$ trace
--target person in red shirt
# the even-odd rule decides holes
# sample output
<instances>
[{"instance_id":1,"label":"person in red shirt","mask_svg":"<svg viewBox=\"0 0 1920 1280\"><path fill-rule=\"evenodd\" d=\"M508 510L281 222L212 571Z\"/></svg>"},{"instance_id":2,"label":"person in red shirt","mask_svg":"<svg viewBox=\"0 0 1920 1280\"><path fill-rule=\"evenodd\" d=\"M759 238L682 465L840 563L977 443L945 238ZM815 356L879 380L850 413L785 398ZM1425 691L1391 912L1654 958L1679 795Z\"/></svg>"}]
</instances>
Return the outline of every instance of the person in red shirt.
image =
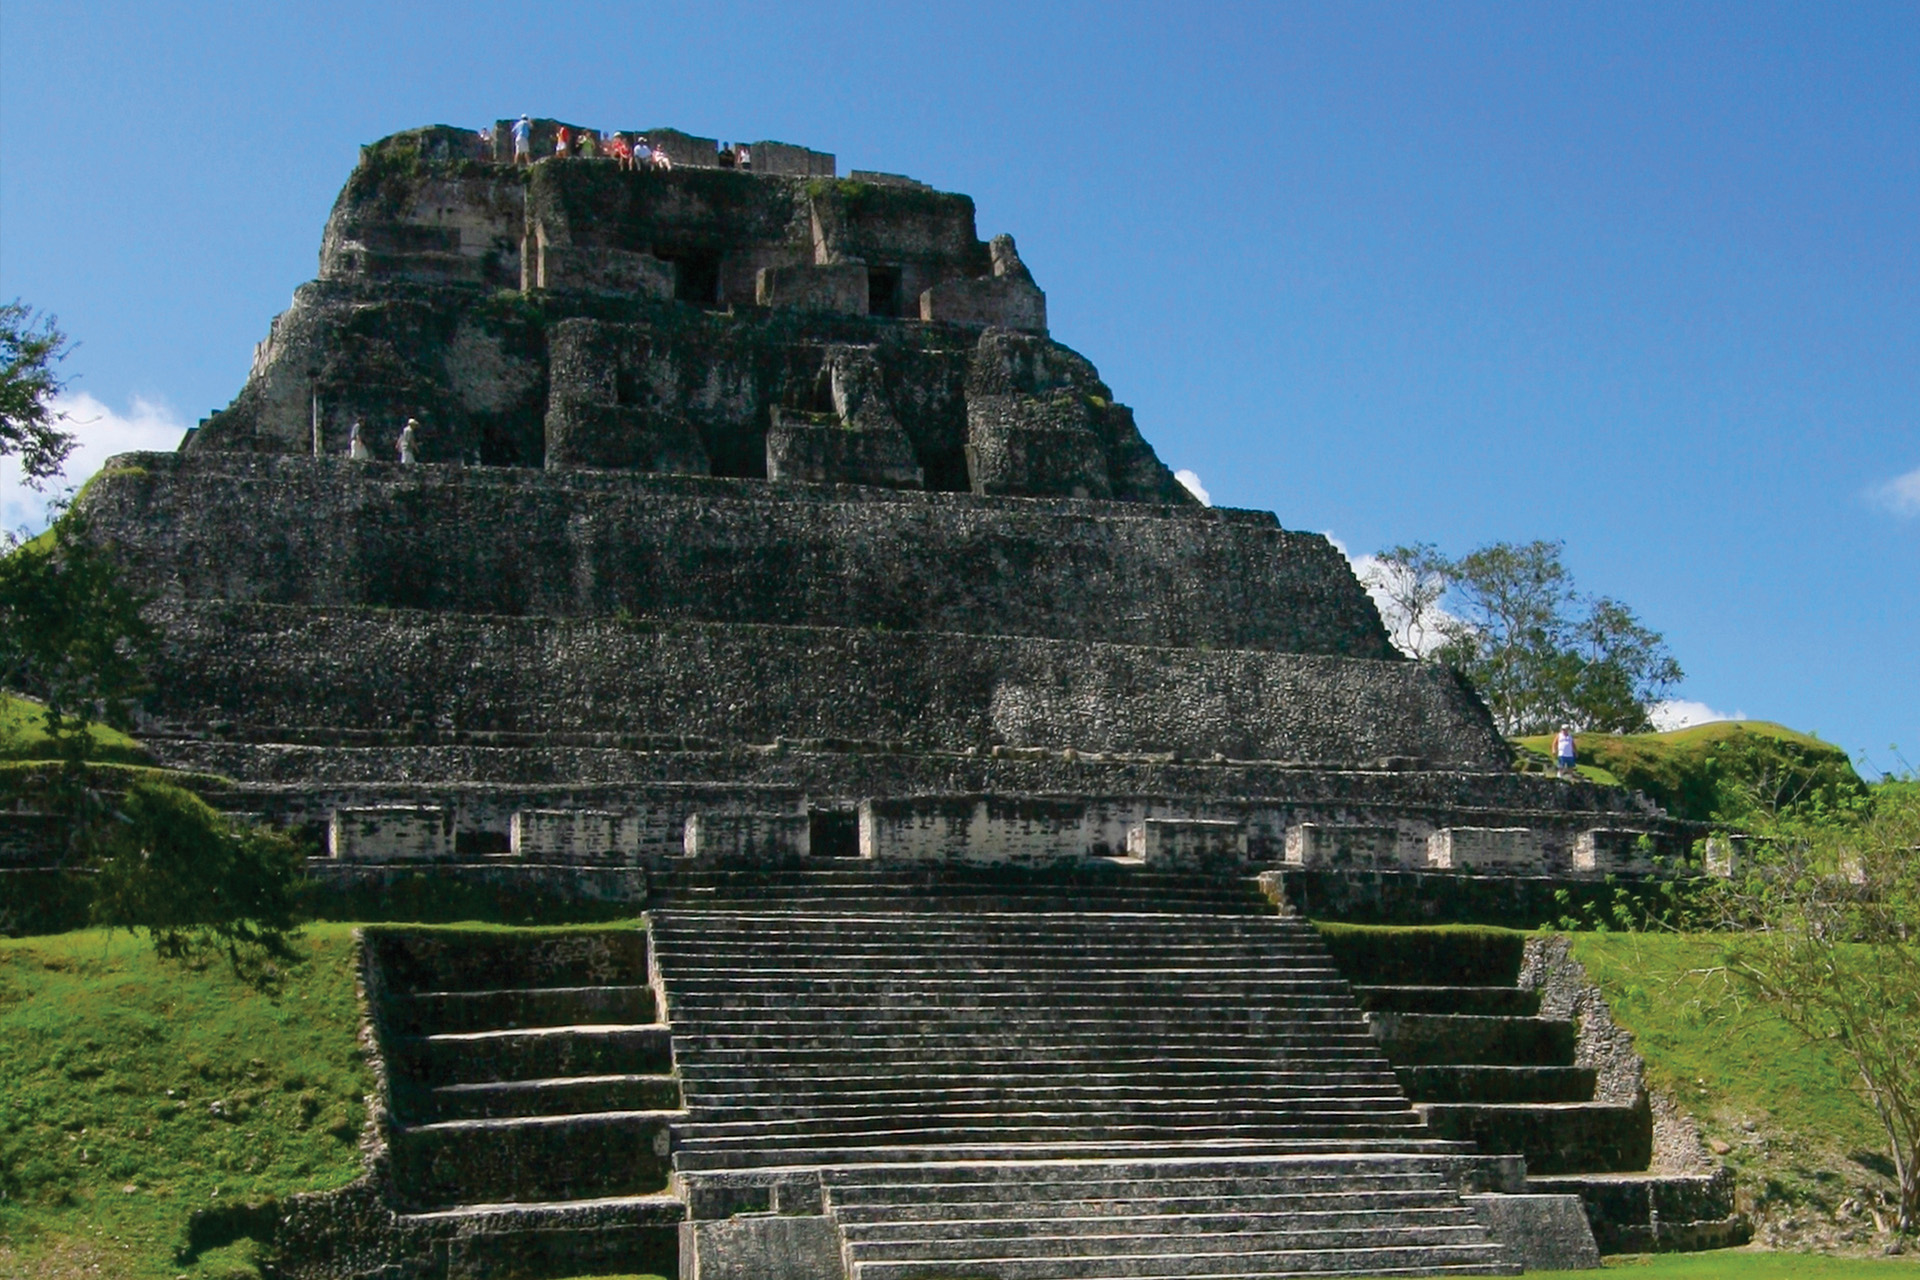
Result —
<instances>
[{"instance_id":1,"label":"person in red shirt","mask_svg":"<svg viewBox=\"0 0 1920 1280\"><path fill-rule=\"evenodd\" d=\"M563 125L558 130L556 136L555 153L556 157L567 157L571 151L571 134L569 129Z\"/></svg>"}]
</instances>

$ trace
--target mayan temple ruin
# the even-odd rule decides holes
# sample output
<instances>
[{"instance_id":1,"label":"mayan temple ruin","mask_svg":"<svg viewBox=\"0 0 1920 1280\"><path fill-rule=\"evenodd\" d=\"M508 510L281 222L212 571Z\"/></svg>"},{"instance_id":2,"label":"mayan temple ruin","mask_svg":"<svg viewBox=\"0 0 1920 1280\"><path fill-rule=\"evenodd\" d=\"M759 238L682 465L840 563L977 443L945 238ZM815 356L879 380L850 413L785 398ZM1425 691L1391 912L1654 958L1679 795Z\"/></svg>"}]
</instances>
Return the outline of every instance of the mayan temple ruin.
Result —
<instances>
[{"instance_id":1,"label":"mayan temple ruin","mask_svg":"<svg viewBox=\"0 0 1920 1280\"><path fill-rule=\"evenodd\" d=\"M770 141L728 166L711 139L649 130L670 167L554 155L558 121L533 121L532 165L510 164L510 130L416 129L367 146L325 224L318 270L259 344L244 388L173 453L116 457L81 500L88 532L117 554L165 638L142 739L159 763L227 780L206 793L220 808L306 833L313 879L361 919L473 919L467 904L523 906L579 929L513 932L368 925L360 966L381 1091L361 1182L289 1204L274 1247L284 1277L434 1280L656 1272L698 1280L1025 1280L1516 1271L1597 1262L1596 1252L1727 1241L1741 1229L1725 1174L1669 1159L1636 1060L1561 950L1466 933L1421 955L1387 953L1306 921L1545 920L1556 888L1645 875L1700 834L1626 790L1520 772L1480 698L1448 669L1397 654L1368 595L1331 543L1256 511L1203 507L1174 478L1096 368L1048 336L1046 298L1008 235L980 239L970 198Z\"/></svg>"}]
</instances>

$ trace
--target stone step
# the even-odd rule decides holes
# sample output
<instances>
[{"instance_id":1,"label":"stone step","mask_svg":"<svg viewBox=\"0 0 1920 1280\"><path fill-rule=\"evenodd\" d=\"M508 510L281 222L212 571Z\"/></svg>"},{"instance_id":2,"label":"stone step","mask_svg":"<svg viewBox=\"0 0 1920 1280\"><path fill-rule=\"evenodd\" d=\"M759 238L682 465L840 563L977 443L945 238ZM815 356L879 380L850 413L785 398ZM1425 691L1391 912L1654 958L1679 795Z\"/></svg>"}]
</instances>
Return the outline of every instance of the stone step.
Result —
<instances>
[{"instance_id":1,"label":"stone step","mask_svg":"<svg viewBox=\"0 0 1920 1280\"><path fill-rule=\"evenodd\" d=\"M444 1250L446 1273L452 1276L533 1278L615 1274L673 1274L677 1264L679 1228L686 1215L685 1204L671 1195L651 1194L570 1201L475 1205L399 1215L398 1228L413 1239L432 1242L435 1251Z\"/></svg>"},{"instance_id":2,"label":"stone step","mask_svg":"<svg viewBox=\"0 0 1920 1280\"><path fill-rule=\"evenodd\" d=\"M669 966L688 975L669 984L669 1010L724 1008L727 991L743 991L763 1007L798 1004L799 999L862 1003L897 995L918 995L931 1002L953 996L988 1003L1041 997L1084 1004L1127 998L1163 1000L1204 997L1221 1004L1283 1004L1299 998L1339 991L1336 980L1311 975L1255 977L1197 969L1140 971L1088 976L1068 974L1037 974L1030 969L975 970L971 973L921 974L897 970L857 973L735 967L683 970L672 960Z\"/></svg>"},{"instance_id":3,"label":"stone step","mask_svg":"<svg viewBox=\"0 0 1920 1280\"><path fill-rule=\"evenodd\" d=\"M657 907L653 914L660 927L676 938L735 937L759 928L783 935L798 936L832 926L854 937L882 937L902 932L927 936L975 936L1010 940L1024 932L1057 937L1115 932L1120 924L1136 935L1171 937L1190 936L1230 939L1262 938L1295 946L1319 942L1319 937L1310 927L1285 917L1225 915L1209 910L1171 911L1164 905L1139 910L1132 904L1060 904L1057 909L998 912L978 910L964 912L902 911L883 916L829 908L817 911L790 902L760 910L679 911Z\"/></svg>"},{"instance_id":4,"label":"stone step","mask_svg":"<svg viewBox=\"0 0 1920 1280\"><path fill-rule=\"evenodd\" d=\"M1510 1104L1474 1103L1428 1103L1417 1106L1437 1136L1473 1141L1482 1152L1524 1154L1530 1175L1644 1171L1652 1156L1652 1120L1644 1101L1638 1105L1624 1106L1594 1102Z\"/></svg>"},{"instance_id":5,"label":"stone step","mask_svg":"<svg viewBox=\"0 0 1920 1280\"><path fill-rule=\"evenodd\" d=\"M1505 1262L1505 1253L1482 1236L1477 1243L1366 1247L1324 1250L1273 1248L1244 1252L1213 1250L1150 1255L1042 1257L1006 1257L960 1251L938 1259L853 1262L850 1280L948 1280L956 1276L980 1276L1000 1280L1106 1280L1110 1277L1177 1277L1184 1280L1231 1276L1272 1278L1299 1275L1357 1274L1362 1275L1434 1274L1448 1267L1466 1274L1518 1274L1519 1267Z\"/></svg>"},{"instance_id":6,"label":"stone step","mask_svg":"<svg viewBox=\"0 0 1920 1280\"><path fill-rule=\"evenodd\" d=\"M1462 1102L1520 1103L1593 1101L1597 1077L1595 1068L1571 1066L1541 1067L1525 1066L1429 1065L1398 1067L1396 1073L1409 1098L1417 1102L1453 1103Z\"/></svg>"},{"instance_id":7,"label":"stone step","mask_svg":"<svg viewBox=\"0 0 1920 1280\"><path fill-rule=\"evenodd\" d=\"M659 1192L666 1187L671 1123L679 1117L675 1112L613 1112L577 1116L451 1121L394 1128L389 1152L395 1189L407 1208L428 1208L501 1202L574 1200Z\"/></svg>"},{"instance_id":8,"label":"stone step","mask_svg":"<svg viewBox=\"0 0 1920 1280\"><path fill-rule=\"evenodd\" d=\"M1231 1114L1238 1121L1268 1123L1297 1120L1328 1121L1344 1116L1368 1119L1384 1114L1413 1115L1404 1098L1389 1095L1357 1099L1338 1099L1308 1096L1295 1099L1248 1098L1228 1113L1211 1100L1194 1100L1178 1094L1136 1099L1045 1097L962 1101L927 1099L911 1109L912 1119L955 1123L975 1118L1017 1115L1041 1122L1057 1122L1083 1116L1110 1122L1129 1118L1155 1121L1196 1121ZM832 1104L796 1105L787 1099L776 1105L689 1106L689 1123L700 1125L762 1123L865 1123L899 1116L903 1111L896 1100L867 1100L850 1093Z\"/></svg>"},{"instance_id":9,"label":"stone step","mask_svg":"<svg viewBox=\"0 0 1920 1280\"><path fill-rule=\"evenodd\" d=\"M690 1138L673 1155L674 1170L688 1174L746 1169L851 1165L925 1164L931 1162L986 1162L1004 1164L1073 1160L1124 1160L1139 1154L1138 1142L975 1143L947 1146L913 1144L897 1146L826 1147L807 1145L740 1150L727 1145L705 1146ZM1354 1157L1372 1153L1400 1156L1475 1155L1472 1144L1410 1134L1388 1138L1352 1138L1288 1141L1214 1139L1162 1145L1161 1154L1211 1160L1234 1156L1265 1158L1307 1155Z\"/></svg>"},{"instance_id":10,"label":"stone step","mask_svg":"<svg viewBox=\"0 0 1920 1280\"><path fill-rule=\"evenodd\" d=\"M1328 1050L1378 1051L1364 1029L1332 1022L1317 1024L1296 1013L1276 1029L1211 1025L1113 1024L1083 1020L1019 1019L1007 1025L988 1018L944 1024L873 1019L836 1031L821 1027L785 1027L771 1020L677 1032L674 1042L681 1054L749 1049L795 1054L816 1051L829 1054L884 1049L919 1058L953 1049L973 1051L1003 1046L1042 1056L1078 1050L1095 1053L1141 1049L1219 1049L1229 1052ZM472 1035L509 1035L513 1032L466 1033Z\"/></svg>"},{"instance_id":11,"label":"stone step","mask_svg":"<svg viewBox=\"0 0 1920 1280\"><path fill-rule=\"evenodd\" d=\"M1325 933L1323 940L1333 959L1356 985L1412 985L1437 983L1512 988L1518 984L1526 935L1504 930L1452 929L1400 930L1390 934L1380 930L1344 928Z\"/></svg>"},{"instance_id":12,"label":"stone step","mask_svg":"<svg viewBox=\"0 0 1920 1280\"><path fill-rule=\"evenodd\" d=\"M815 1144L845 1149L871 1145L890 1146L912 1143L948 1146L988 1142L1031 1143L1136 1141L1171 1142L1226 1140L1287 1142L1316 1139L1381 1138L1403 1133L1425 1136L1420 1117L1410 1112L1359 1118L1346 1116L1314 1117L1268 1121L1256 1118L1243 1121L1219 1116L1151 1118L1084 1116L1060 1117L1029 1116L1018 1113L961 1118L897 1116L863 1123L823 1118L752 1122L690 1121L681 1127L685 1149L749 1148L758 1143Z\"/></svg>"},{"instance_id":13,"label":"stone step","mask_svg":"<svg viewBox=\"0 0 1920 1280\"><path fill-rule=\"evenodd\" d=\"M906 1168L857 1164L845 1167L823 1166L819 1177L834 1196L853 1191L884 1193L905 1186L1023 1188L1022 1197L1113 1187L1146 1185L1210 1187L1224 1182L1269 1188L1302 1188L1321 1191L1338 1186L1412 1185L1441 1189L1459 1164L1453 1155L1462 1144L1431 1143L1420 1146L1378 1151L1364 1155L1316 1149L1258 1151L1227 1154L1191 1151L1143 1156L1136 1151L1119 1157L1058 1156L954 1161L927 1160Z\"/></svg>"},{"instance_id":14,"label":"stone step","mask_svg":"<svg viewBox=\"0 0 1920 1280\"><path fill-rule=\"evenodd\" d=\"M875 889L826 892L769 893L765 898L661 890L656 882L649 886L648 904L651 912L669 913L679 921L730 917L759 912L816 916L833 915L853 921L895 917L910 921L928 917L952 918L1025 916L1042 917L1072 913L1078 904L1095 914L1125 914L1146 920L1203 917L1227 921L1273 922L1273 907L1264 901L1252 905L1235 898L1212 898L1203 894L1173 895L1159 902L1136 893L1095 897L1081 905L1068 900L1027 895L951 894L906 897L912 890Z\"/></svg>"},{"instance_id":15,"label":"stone step","mask_svg":"<svg viewBox=\"0 0 1920 1280\"><path fill-rule=\"evenodd\" d=\"M1248 1003L1225 1000L1204 989L1160 996L1156 1004L1110 1004L1094 999L1050 999L1045 1008L1035 1008L1030 991L1025 1000L946 1003L925 993L807 998L795 991L790 1010L774 1005L729 1007L719 995L687 1000L676 992L672 1013L684 1017L698 1017L705 1023L729 1024L819 1022L840 1026L850 1017L901 1022L972 1019L998 1023L1049 1021L1056 1013L1065 1020L1140 1025L1200 1020L1258 1025L1282 1021L1304 1021L1365 1029L1370 1026L1365 1017L1335 991L1292 994L1282 999Z\"/></svg>"},{"instance_id":16,"label":"stone step","mask_svg":"<svg viewBox=\"0 0 1920 1280\"><path fill-rule=\"evenodd\" d=\"M415 1035L585 1024L643 1024L657 1021L654 992L649 985L617 985L397 993L388 997L381 1005L381 1020L392 1035Z\"/></svg>"},{"instance_id":17,"label":"stone step","mask_svg":"<svg viewBox=\"0 0 1920 1280\"><path fill-rule=\"evenodd\" d=\"M876 1073L810 1083L819 1087L802 1089L756 1076L727 1079L706 1078L693 1087L703 1105L718 1107L779 1105L800 1106L854 1101L864 1105L892 1107L911 1102L933 1106L1002 1101L1032 1106L1052 1100L1073 1100L1153 1103L1166 1097L1165 1083L1126 1078L1088 1076L982 1080L973 1077L901 1073ZM1182 1078L1183 1096L1232 1103L1255 1097L1271 1100L1322 1098L1406 1102L1402 1093L1386 1073L1269 1072Z\"/></svg>"},{"instance_id":18,"label":"stone step","mask_svg":"<svg viewBox=\"0 0 1920 1280\"><path fill-rule=\"evenodd\" d=\"M773 1080L707 1076L698 1072L682 1084L690 1106L717 1111L732 1107L809 1107L855 1105L912 1109L985 1103L1031 1106L1147 1102L1176 1097L1198 1105L1233 1107L1260 1102L1282 1103L1311 1100L1374 1101L1408 1105L1390 1078L1343 1085L1301 1082L1291 1077L1309 1073L1223 1073L1142 1071L1125 1077L1074 1072L1036 1073L1030 1064L1016 1075L977 1076L922 1072L896 1077L881 1070L853 1076L803 1076Z\"/></svg>"},{"instance_id":19,"label":"stone step","mask_svg":"<svg viewBox=\"0 0 1920 1280\"><path fill-rule=\"evenodd\" d=\"M389 1069L395 1078L432 1086L530 1080L569 1076L621 1074L666 1074L672 1070L672 1039L667 1028L660 1026L591 1025L465 1033L396 1038L388 1048Z\"/></svg>"},{"instance_id":20,"label":"stone step","mask_svg":"<svg viewBox=\"0 0 1920 1280\"><path fill-rule=\"evenodd\" d=\"M823 1011L819 1016L834 1016L843 1009L870 1007L880 1000L900 1009L975 1009L997 1011L1029 1009L1038 992L1067 1008L1158 1010L1190 1008L1197 995L1209 996L1216 1005L1229 1009L1265 1006L1338 1004L1350 1011L1354 1007L1336 983L1319 979L1221 980L1209 974L1192 981L1164 973L1098 979L993 981L985 976L973 983L957 977L871 975L803 980L797 975L769 986L743 990L738 983L703 972L703 976L683 978L673 983L673 1008L710 1016L745 1017L764 1010L783 1018Z\"/></svg>"},{"instance_id":21,"label":"stone step","mask_svg":"<svg viewBox=\"0 0 1920 1280\"><path fill-rule=\"evenodd\" d=\"M1533 1017L1539 1015L1540 993L1513 987L1463 986L1371 986L1355 985L1352 990L1362 1008L1369 1011L1519 1017Z\"/></svg>"},{"instance_id":22,"label":"stone step","mask_svg":"<svg viewBox=\"0 0 1920 1280\"><path fill-rule=\"evenodd\" d=\"M1348 1221L1316 1224L1299 1214L1111 1217L1056 1220L1038 1219L984 1223L909 1221L875 1231L848 1231L846 1244L848 1256L858 1262L955 1258L1144 1256L1191 1253L1197 1249L1222 1253L1341 1250L1389 1245L1480 1244L1487 1242L1485 1228L1462 1208L1450 1214L1426 1217L1404 1212L1349 1216Z\"/></svg>"},{"instance_id":23,"label":"stone step","mask_svg":"<svg viewBox=\"0 0 1920 1280\"><path fill-rule=\"evenodd\" d=\"M870 1061L877 1053L906 1068L934 1068L944 1064L977 1074L983 1065L1015 1071L1024 1062L1056 1071L1067 1065L1088 1069L1132 1070L1160 1068L1168 1072L1271 1067L1302 1069L1313 1063L1341 1069L1365 1069L1380 1065L1379 1049L1361 1038L1330 1034L1323 1036L1186 1036L1175 1042L1146 1038L1106 1037L1096 1040L1044 1041L1017 1036L994 1037L959 1034L931 1037L849 1035L842 1042L824 1044L784 1043L776 1036L704 1037L683 1034L674 1041L682 1067L704 1073L718 1067L761 1062L790 1071L807 1066L843 1068ZM601 1072L586 1066L534 1074L589 1074ZM544 1032L478 1033L534 1039ZM530 1078L524 1070L511 1075L489 1075L481 1079ZM605 1031L642 1035L639 1029L609 1028ZM654 1071L652 1066L624 1066L617 1069ZM596 1029L576 1029L583 1040ZM436 1077L434 1083L458 1081Z\"/></svg>"},{"instance_id":24,"label":"stone step","mask_svg":"<svg viewBox=\"0 0 1920 1280\"><path fill-rule=\"evenodd\" d=\"M1752 1236L1752 1221L1736 1209L1734 1173L1724 1167L1711 1174L1658 1174L1642 1172L1570 1174L1528 1179L1528 1192L1579 1195L1602 1254L1637 1253L1724 1248L1746 1243Z\"/></svg>"},{"instance_id":25,"label":"stone step","mask_svg":"<svg viewBox=\"0 0 1920 1280\"><path fill-rule=\"evenodd\" d=\"M966 970L996 971L1025 968L1042 973L1058 968L1076 976L1103 977L1116 973L1161 971L1266 974L1341 982L1340 972L1323 958L1306 951L1287 951L1261 946L1223 946L1105 947L1067 940L970 946L965 943L904 938L896 945L849 943L826 949L816 938L809 941L705 946L665 945L657 950L663 962L719 968L749 966L812 974L824 969L851 973L945 971L931 962L936 955L962 960Z\"/></svg>"},{"instance_id":26,"label":"stone step","mask_svg":"<svg viewBox=\"0 0 1920 1280\"><path fill-rule=\"evenodd\" d=\"M394 1086L394 1105L399 1118L407 1122L570 1115L612 1111L677 1110L683 1106L678 1079L668 1074L609 1074L489 1083L459 1084L430 1088Z\"/></svg>"},{"instance_id":27,"label":"stone step","mask_svg":"<svg viewBox=\"0 0 1920 1280\"><path fill-rule=\"evenodd\" d=\"M881 1056L912 1070L944 1070L986 1081L1009 1074L1045 1074L1054 1078L1089 1072L1126 1072L1141 1080L1160 1079L1171 1089L1189 1075L1283 1067L1298 1069L1321 1063L1333 1070L1371 1067L1379 1060L1357 1047L1345 1054L1307 1048L1282 1052L1270 1046L1141 1046L1092 1052L1085 1046L1064 1046L1054 1057L1044 1057L1018 1044L964 1049L945 1047L939 1053L909 1054L904 1044L887 1042L839 1051L812 1049L790 1052L769 1048L715 1049L683 1046L676 1057L683 1079L696 1089L712 1074L733 1077L750 1070L778 1072L795 1083L846 1075ZM490 1075L480 1079L522 1079L555 1074L605 1074L601 1068L587 1065L565 1072L523 1069L512 1075ZM623 1065L615 1069L654 1072L659 1066ZM473 1080L437 1079L432 1083L459 1083Z\"/></svg>"},{"instance_id":28,"label":"stone step","mask_svg":"<svg viewBox=\"0 0 1920 1280\"><path fill-rule=\"evenodd\" d=\"M1376 1013L1368 1015L1384 1053L1395 1066L1449 1065L1571 1066L1574 1062L1576 1027L1571 1020L1404 1013Z\"/></svg>"},{"instance_id":29,"label":"stone step","mask_svg":"<svg viewBox=\"0 0 1920 1280\"><path fill-rule=\"evenodd\" d=\"M636 929L513 932L371 926L365 931L366 945L371 949L387 992L489 990L647 983L649 977L646 932Z\"/></svg>"},{"instance_id":30,"label":"stone step","mask_svg":"<svg viewBox=\"0 0 1920 1280\"><path fill-rule=\"evenodd\" d=\"M1464 1208L1428 1178L1397 1189L1384 1185L1390 1179L1367 1179L1365 1191L1341 1190L1354 1184L1351 1177L1327 1178L1320 1190L1302 1190L1298 1184L1255 1178L1220 1180L1218 1187L1186 1182L1081 1183L1059 1188L1036 1187L1045 1195L1010 1195L1005 1187L986 1185L943 1186L919 1184L887 1189L886 1197L846 1196L843 1191L880 1189L835 1188L831 1196L832 1212L852 1239L856 1231L905 1229L908 1223L959 1222L983 1229L995 1223L1033 1220L1108 1219L1158 1215L1170 1217L1287 1217L1399 1213L1462 1215Z\"/></svg>"}]
</instances>

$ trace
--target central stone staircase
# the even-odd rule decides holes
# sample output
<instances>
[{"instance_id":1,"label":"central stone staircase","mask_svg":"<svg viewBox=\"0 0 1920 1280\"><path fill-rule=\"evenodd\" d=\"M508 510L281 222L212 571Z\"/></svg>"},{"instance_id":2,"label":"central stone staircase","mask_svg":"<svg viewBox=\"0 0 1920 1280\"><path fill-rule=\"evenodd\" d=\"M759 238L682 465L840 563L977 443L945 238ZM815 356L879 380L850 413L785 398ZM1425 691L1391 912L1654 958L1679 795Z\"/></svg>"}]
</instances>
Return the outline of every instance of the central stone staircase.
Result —
<instances>
[{"instance_id":1,"label":"central stone staircase","mask_svg":"<svg viewBox=\"0 0 1920 1280\"><path fill-rule=\"evenodd\" d=\"M1461 1198L1463 1184L1500 1177L1502 1166L1477 1163L1468 1144L1435 1139L1408 1101L1349 990L1310 927L1277 914L1251 882L1124 873L1051 878L1008 872L687 874L655 880L651 935L688 1116L675 1127L674 1181L696 1221L683 1238L682 1275L708 1280L750 1270L723 1250L748 1218L815 1219L775 1224L831 1252L853 1280L892 1280L1478 1273L1517 1271Z\"/></svg>"}]
</instances>

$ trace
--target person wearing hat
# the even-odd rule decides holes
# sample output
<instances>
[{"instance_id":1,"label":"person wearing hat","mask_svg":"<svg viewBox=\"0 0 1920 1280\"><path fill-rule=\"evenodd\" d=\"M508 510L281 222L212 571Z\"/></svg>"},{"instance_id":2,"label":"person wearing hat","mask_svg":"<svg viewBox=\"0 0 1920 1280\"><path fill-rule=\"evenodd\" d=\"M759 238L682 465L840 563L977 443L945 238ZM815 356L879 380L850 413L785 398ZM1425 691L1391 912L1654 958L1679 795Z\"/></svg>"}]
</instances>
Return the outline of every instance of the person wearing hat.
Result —
<instances>
[{"instance_id":1,"label":"person wearing hat","mask_svg":"<svg viewBox=\"0 0 1920 1280\"><path fill-rule=\"evenodd\" d=\"M1577 757L1576 744L1573 726L1569 723L1563 725L1555 740L1555 755L1560 777L1568 777L1574 775Z\"/></svg>"},{"instance_id":2,"label":"person wearing hat","mask_svg":"<svg viewBox=\"0 0 1920 1280\"><path fill-rule=\"evenodd\" d=\"M416 449L416 432L419 426L416 419L409 417L398 440L399 461L404 464L415 464L418 460Z\"/></svg>"},{"instance_id":3,"label":"person wearing hat","mask_svg":"<svg viewBox=\"0 0 1920 1280\"><path fill-rule=\"evenodd\" d=\"M515 165L531 164L531 125L529 117L524 113L512 127L512 136L514 144L514 156L513 161Z\"/></svg>"}]
</instances>

